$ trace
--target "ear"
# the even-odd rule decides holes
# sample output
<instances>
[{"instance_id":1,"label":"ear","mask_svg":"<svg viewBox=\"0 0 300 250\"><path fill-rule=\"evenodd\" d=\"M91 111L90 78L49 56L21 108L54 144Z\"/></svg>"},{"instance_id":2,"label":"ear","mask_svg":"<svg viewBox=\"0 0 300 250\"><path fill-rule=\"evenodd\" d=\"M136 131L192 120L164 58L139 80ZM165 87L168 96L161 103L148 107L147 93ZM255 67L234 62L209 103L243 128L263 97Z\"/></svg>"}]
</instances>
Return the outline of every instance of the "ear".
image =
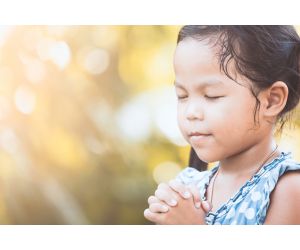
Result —
<instances>
[{"instance_id":1,"label":"ear","mask_svg":"<svg viewBox=\"0 0 300 250\"><path fill-rule=\"evenodd\" d=\"M273 118L277 116L284 108L286 104L288 96L288 88L286 84L282 81L278 81L274 83L273 83L269 88L263 91L263 93L261 103L263 110L263 115L268 118Z\"/></svg>"}]
</instances>

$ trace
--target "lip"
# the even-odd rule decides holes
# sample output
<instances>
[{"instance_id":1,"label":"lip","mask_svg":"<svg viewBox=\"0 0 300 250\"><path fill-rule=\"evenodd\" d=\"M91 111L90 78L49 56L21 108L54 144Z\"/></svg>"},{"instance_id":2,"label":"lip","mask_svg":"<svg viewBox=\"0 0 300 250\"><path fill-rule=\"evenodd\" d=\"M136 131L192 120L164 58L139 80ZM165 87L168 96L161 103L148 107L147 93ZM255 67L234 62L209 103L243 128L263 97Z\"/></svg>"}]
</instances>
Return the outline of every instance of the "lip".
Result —
<instances>
[{"instance_id":1,"label":"lip","mask_svg":"<svg viewBox=\"0 0 300 250\"><path fill-rule=\"evenodd\" d=\"M192 132L187 135L191 137L192 136L204 136L202 137L207 136L212 135L210 134L197 132Z\"/></svg>"},{"instance_id":2,"label":"lip","mask_svg":"<svg viewBox=\"0 0 300 250\"><path fill-rule=\"evenodd\" d=\"M207 140L211 135L212 134L206 134L197 132L193 132L189 134L189 136L191 144L198 144L203 142Z\"/></svg>"}]
</instances>

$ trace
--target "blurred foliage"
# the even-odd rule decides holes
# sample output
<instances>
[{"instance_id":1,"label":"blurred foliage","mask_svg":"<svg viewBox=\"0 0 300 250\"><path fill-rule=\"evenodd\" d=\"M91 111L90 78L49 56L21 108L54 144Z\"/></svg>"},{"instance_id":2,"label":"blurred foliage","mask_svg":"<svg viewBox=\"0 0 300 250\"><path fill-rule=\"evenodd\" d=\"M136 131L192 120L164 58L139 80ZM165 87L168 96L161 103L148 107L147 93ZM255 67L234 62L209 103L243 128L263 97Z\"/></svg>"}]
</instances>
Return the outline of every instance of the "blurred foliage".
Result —
<instances>
[{"instance_id":1,"label":"blurred foliage","mask_svg":"<svg viewBox=\"0 0 300 250\"><path fill-rule=\"evenodd\" d=\"M0 85L0 223L7 224L140 224L147 223L143 217L143 211L147 205L147 198L157 186L152 173L158 165L165 162L171 171L168 178L174 176L187 161L188 147L177 148L154 124L153 106L156 102L153 90L167 87L169 93L173 82L172 59L179 27L172 26L17 26L17 27L1 27ZM135 99L142 104L143 109L135 111ZM164 178L156 171L157 178ZM130 123L133 119L135 127Z\"/></svg>"},{"instance_id":2,"label":"blurred foliage","mask_svg":"<svg viewBox=\"0 0 300 250\"><path fill-rule=\"evenodd\" d=\"M143 218L143 211L147 206L147 199L155 190L157 183L173 178L180 170L187 165L189 148L183 140L177 128L172 62L179 26L17 26L15 27L1 27L0 32L0 223L5 224L145 224L149 223ZM298 129L285 132L282 138L283 144L300 155L299 146L300 134ZM293 124L299 124L299 112L297 112Z\"/></svg>"}]
</instances>

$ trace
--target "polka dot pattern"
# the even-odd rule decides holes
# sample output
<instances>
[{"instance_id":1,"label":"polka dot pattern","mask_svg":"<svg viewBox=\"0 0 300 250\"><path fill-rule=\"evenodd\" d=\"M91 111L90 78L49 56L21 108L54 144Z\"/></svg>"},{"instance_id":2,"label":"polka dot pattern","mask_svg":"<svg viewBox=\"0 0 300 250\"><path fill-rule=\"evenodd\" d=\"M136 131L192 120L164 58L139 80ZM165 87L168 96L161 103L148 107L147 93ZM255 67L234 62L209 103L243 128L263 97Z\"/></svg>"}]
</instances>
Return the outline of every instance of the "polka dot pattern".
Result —
<instances>
[{"instance_id":1,"label":"polka dot pattern","mask_svg":"<svg viewBox=\"0 0 300 250\"><path fill-rule=\"evenodd\" d=\"M235 215L235 209L233 206L229 211L227 215L228 220L229 218L233 218Z\"/></svg>"},{"instance_id":2,"label":"polka dot pattern","mask_svg":"<svg viewBox=\"0 0 300 250\"><path fill-rule=\"evenodd\" d=\"M263 224L267 214L271 191L273 191L281 175L288 171L300 170L300 164L293 160L290 152L282 152L280 156L279 156L263 168L249 181L242 186L239 191L214 213L209 212L206 217L206 222L209 226L211 224L218 225L248 225ZM176 179L187 185L192 183L196 185L199 190L201 197L205 197L207 187L212 177L220 165L216 165L215 167L208 171L199 172L193 168L187 168L180 172Z\"/></svg>"},{"instance_id":3,"label":"polka dot pattern","mask_svg":"<svg viewBox=\"0 0 300 250\"><path fill-rule=\"evenodd\" d=\"M248 207L248 203L247 202L243 202L240 207L239 212L240 213L244 213Z\"/></svg>"},{"instance_id":4,"label":"polka dot pattern","mask_svg":"<svg viewBox=\"0 0 300 250\"><path fill-rule=\"evenodd\" d=\"M252 193L251 196L251 200L254 202L259 201L262 197L261 192L257 191L256 191Z\"/></svg>"},{"instance_id":5,"label":"polka dot pattern","mask_svg":"<svg viewBox=\"0 0 300 250\"><path fill-rule=\"evenodd\" d=\"M255 211L254 208L250 207L252 208L248 208L245 212L245 215L248 220L252 220L253 219L255 215Z\"/></svg>"}]
</instances>

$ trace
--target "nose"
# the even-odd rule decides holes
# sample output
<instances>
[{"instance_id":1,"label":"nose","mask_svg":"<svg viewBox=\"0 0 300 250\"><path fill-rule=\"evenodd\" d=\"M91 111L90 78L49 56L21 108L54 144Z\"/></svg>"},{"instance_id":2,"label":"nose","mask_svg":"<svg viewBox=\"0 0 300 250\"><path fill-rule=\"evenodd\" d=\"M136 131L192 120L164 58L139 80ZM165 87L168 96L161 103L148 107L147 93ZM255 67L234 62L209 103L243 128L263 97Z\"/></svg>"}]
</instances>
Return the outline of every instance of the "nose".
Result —
<instances>
[{"instance_id":1,"label":"nose","mask_svg":"<svg viewBox=\"0 0 300 250\"><path fill-rule=\"evenodd\" d=\"M199 101L190 101L186 107L186 118L189 120L193 120L197 119L198 120L202 120L204 119L203 104Z\"/></svg>"}]
</instances>

